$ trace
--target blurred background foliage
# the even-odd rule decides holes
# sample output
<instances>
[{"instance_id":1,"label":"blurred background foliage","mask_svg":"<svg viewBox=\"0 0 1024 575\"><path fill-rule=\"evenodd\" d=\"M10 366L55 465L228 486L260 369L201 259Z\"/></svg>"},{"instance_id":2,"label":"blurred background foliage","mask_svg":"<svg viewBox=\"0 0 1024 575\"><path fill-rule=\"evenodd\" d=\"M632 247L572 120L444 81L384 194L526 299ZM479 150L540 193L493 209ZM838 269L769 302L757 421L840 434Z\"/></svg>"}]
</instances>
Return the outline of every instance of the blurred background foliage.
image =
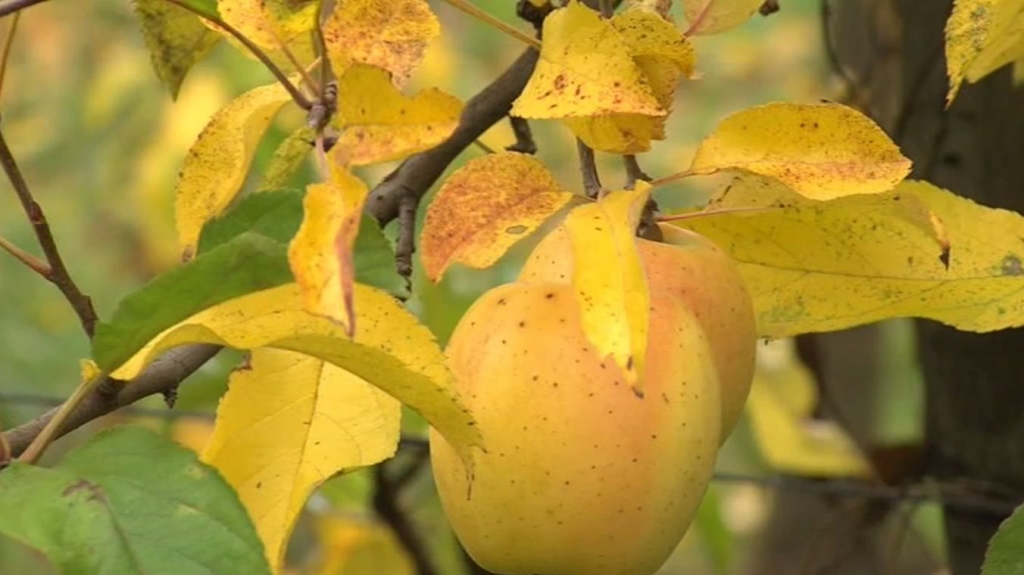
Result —
<instances>
[{"instance_id":1,"label":"blurred background foliage","mask_svg":"<svg viewBox=\"0 0 1024 575\"><path fill-rule=\"evenodd\" d=\"M49 220L73 276L94 301L101 317L109 317L121 297L174 264L177 256L173 222L173 187L185 152L213 112L243 90L272 81L269 73L223 41L187 78L175 103L156 80L128 2L54 0L29 9L21 18L0 103L5 134ZM695 40L701 77L680 88L667 132L671 138L640 158L645 171L657 178L684 168L698 143L722 117L743 108L775 100L810 101L843 97L824 55L820 0L785 0L782 11L769 18L756 17L734 32ZM764 475L780 472L817 476L864 475L867 464L853 441L835 424L821 418L815 375L799 362L791 341L765 346L749 413L723 449L718 466L724 478L735 474ZM78 360L90 354L75 317L58 292L6 254L0 255L0 427L9 428L27 421L70 392L78 379ZM377 488L371 470L332 479L314 496L293 540L290 555L293 573L413 573L413 565L387 525L375 516L369 503ZM750 481L718 481L710 488L696 524L662 573L745 573L768 526L777 491ZM431 45L410 90L435 85L466 100L515 60L523 46L437 1L444 34ZM921 386L907 323L891 321L880 328L882 357L864 385L876 389L869 436L882 445L913 442L920 437ZM71 435L47 453L51 460L100 427L130 420L161 429L183 443L201 450L212 427L212 414L237 354L224 353L181 387L177 417L132 413L113 415ZM411 306L443 342L469 304L487 288L511 280L535 239L525 241L492 270L453 269L439 285L430 285L417 267ZM402 491L399 503L434 553L441 573L461 573L465 566L443 518L428 472L420 471ZM555 123L533 123L540 156L567 189L579 190L575 146L569 131ZM0 193L0 235L33 252L35 240L13 193ZM698 178L658 192L664 210L700 204L722 183L720 177ZM9 541L0 540L0 573L46 573L50 570L39 556ZM935 508L913 510L904 528L923 535L925 551L941 565L941 535ZM278 142L303 120L296 109L281 115L261 146L252 173L257 176ZM626 178L618 158L599 154L599 163L606 186L615 188ZM484 145L498 150L514 141L510 127L503 122L481 138ZM478 5L517 26L514 0L479 1ZM389 163L364 169L360 173L372 186L395 166ZM449 170L486 152L482 147L470 147ZM405 425L410 434L423 433L423 423L410 414ZM292 182L299 187L313 175L309 167ZM388 465L397 467L418 456L413 452ZM159 398L141 404L160 409Z\"/></svg>"}]
</instances>

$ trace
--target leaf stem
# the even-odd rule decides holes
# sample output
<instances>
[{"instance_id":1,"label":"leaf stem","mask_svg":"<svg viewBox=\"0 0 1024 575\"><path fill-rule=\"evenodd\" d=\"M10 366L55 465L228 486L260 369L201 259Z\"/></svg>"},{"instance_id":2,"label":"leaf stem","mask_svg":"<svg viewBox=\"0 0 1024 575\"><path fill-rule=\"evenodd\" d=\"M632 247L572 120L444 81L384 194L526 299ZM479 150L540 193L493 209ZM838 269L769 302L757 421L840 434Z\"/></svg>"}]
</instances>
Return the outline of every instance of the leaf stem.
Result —
<instances>
[{"instance_id":1,"label":"leaf stem","mask_svg":"<svg viewBox=\"0 0 1024 575\"><path fill-rule=\"evenodd\" d=\"M657 187L693 176L700 175L688 169L650 182L652 187Z\"/></svg>"},{"instance_id":2,"label":"leaf stem","mask_svg":"<svg viewBox=\"0 0 1024 575\"><path fill-rule=\"evenodd\" d=\"M19 12L24 9L43 2L47 0L12 0L8 2L0 5L0 18L1 18L10 14Z\"/></svg>"},{"instance_id":3,"label":"leaf stem","mask_svg":"<svg viewBox=\"0 0 1024 575\"><path fill-rule=\"evenodd\" d=\"M681 214L667 215L662 215L655 218L657 222L668 222L692 219L737 213L761 212L773 211L781 208L775 206L769 207L746 207L728 208L713 210L689 212Z\"/></svg>"},{"instance_id":4,"label":"leaf stem","mask_svg":"<svg viewBox=\"0 0 1024 575\"><path fill-rule=\"evenodd\" d=\"M485 12L481 10L467 0L444 0L450 5L486 23L511 36L538 50L541 48L541 42Z\"/></svg>"},{"instance_id":5,"label":"leaf stem","mask_svg":"<svg viewBox=\"0 0 1024 575\"><path fill-rule=\"evenodd\" d=\"M313 104L288 78L286 74L256 45L239 31L220 18L196 9L182 0L166 0L199 16L206 19L225 30L240 42L261 61L289 93L295 103L305 110L309 110Z\"/></svg>"},{"instance_id":6,"label":"leaf stem","mask_svg":"<svg viewBox=\"0 0 1024 575\"><path fill-rule=\"evenodd\" d=\"M42 208L34 199L0 129L0 162L21 203L45 256L50 269L45 277L59 288L78 316L85 332L91 339L97 321L97 317L90 298L82 293L71 277L62 259Z\"/></svg>"},{"instance_id":7,"label":"leaf stem","mask_svg":"<svg viewBox=\"0 0 1024 575\"><path fill-rule=\"evenodd\" d=\"M593 199L599 199L602 194L603 189L596 166L594 151L581 140L577 139L577 145L583 186L586 197Z\"/></svg>"},{"instance_id":8,"label":"leaf stem","mask_svg":"<svg viewBox=\"0 0 1024 575\"><path fill-rule=\"evenodd\" d=\"M28 267L43 277L48 279L52 273L52 269L44 262L20 248L5 238L0 235L0 247L12 255Z\"/></svg>"},{"instance_id":9,"label":"leaf stem","mask_svg":"<svg viewBox=\"0 0 1024 575\"><path fill-rule=\"evenodd\" d=\"M13 17L0 56L0 94L2 94L3 88L5 83L6 73L13 43L17 28L20 21L21 12L16 12Z\"/></svg>"},{"instance_id":10,"label":"leaf stem","mask_svg":"<svg viewBox=\"0 0 1024 575\"><path fill-rule=\"evenodd\" d=\"M100 383L108 380L104 374L97 374L91 378L81 382L74 392L61 406L53 418L49 420L43 429L32 441L19 458L20 462L35 463L55 437L58 430L64 423L75 409L97 388Z\"/></svg>"}]
</instances>

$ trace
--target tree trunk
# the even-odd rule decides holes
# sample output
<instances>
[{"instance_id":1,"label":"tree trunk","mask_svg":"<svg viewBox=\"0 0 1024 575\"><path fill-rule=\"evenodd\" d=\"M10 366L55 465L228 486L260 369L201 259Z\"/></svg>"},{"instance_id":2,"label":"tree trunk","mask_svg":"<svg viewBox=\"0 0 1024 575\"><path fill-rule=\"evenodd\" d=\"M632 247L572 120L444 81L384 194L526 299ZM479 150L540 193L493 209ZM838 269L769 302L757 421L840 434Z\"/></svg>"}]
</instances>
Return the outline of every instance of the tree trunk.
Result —
<instances>
[{"instance_id":1,"label":"tree trunk","mask_svg":"<svg viewBox=\"0 0 1024 575\"><path fill-rule=\"evenodd\" d=\"M950 109L944 109L948 85L944 54L944 28L953 0L862 0L831 2L832 16L826 21L835 56L854 85L850 98L889 132L915 164L913 178L924 179L988 206L1005 208L1024 213L1024 89L1014 87L1007 67L975 85L964 85ZM976 492L1020 501L1024 492L1024 364L1018 357L1024 347L1024 330L1008 330L991 334L964 333L930 322L918 322L918 343L927 385L926 424L927 473L946 484L958 484ZM956 575L978 574L987 543L1002 518L946 511L946 524L952 572Z\"/></svg>"}]
</instances>

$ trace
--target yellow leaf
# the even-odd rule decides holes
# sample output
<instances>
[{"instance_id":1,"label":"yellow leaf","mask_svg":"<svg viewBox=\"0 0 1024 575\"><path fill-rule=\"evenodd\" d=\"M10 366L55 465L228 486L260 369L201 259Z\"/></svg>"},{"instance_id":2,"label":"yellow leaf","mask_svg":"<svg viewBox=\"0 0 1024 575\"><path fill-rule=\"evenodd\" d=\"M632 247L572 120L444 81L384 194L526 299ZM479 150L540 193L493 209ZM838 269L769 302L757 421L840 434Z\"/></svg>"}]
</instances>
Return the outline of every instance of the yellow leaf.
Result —
<instances>
[{"instance_id":1,"label":"yellow leaf","mask_svg":"<svg viewBox=\"0 0 1024 575\"><path fill-rule=\"evenodd\" d=\"M242 349L268 347L298 352L329 362L354 374L417 411L449 441L471 466L471 448L482 446L481 438L473 420L452 385L452 377L445 364L445 358L433 335L393 298L384 292L361 284L355 284L355 307L359 312L360 328L352 339L348 338L341 327L327 319L303 311L300 289L295 283L276 288L252 293L209 308L164 331L111 374L117 379L131 380L165 350L189 343L205 342Z\"/></svg>"},{"instance_id":2,"label":"yellow leaf","mask_svg":"<svg viewBox=\"0 0 1024 575\"><path fill-rule=\"evenodd\" d=\"M290 100L289 94L277 83L253 89L234 99L214 115L200 134L185 159L176 188L175 211L180 246L185 260L193 256L200 233L205 222L221 213L239 192L247 174L256 147L273 118L283 105Z\"/></svg>"},{"instance_id":3,"label":"yellow leaf","mask_svg":"<svg viewBox=\"0 0 1024 575\"><path fill-rule=\"evenodd\" d=\"M541 55L534 72L522 93L513 105L511 115L527 118L563 118L589 116L613 113L629 113L663 117L666 113L629 54L629 46L612 24L575 0L571 0L567 7L553 12L544 21Z\"/></svg>"},{"instance_id":4,"label":"yellow leaf","mask_svg":"<svg viewBox=\"0 0 1024 575\"><path fill-rule=\"evenodd\" d=\"M740 170L774 177L809 198L824 200L852 194L869 194L890 190L908 175L912 163L902 155L898 148L872 120L851 108L837 104L804 104L774 103L738 112L724 119L712 134L701 143L692 162L690 173L709 174L722 170Z\"/></svg>"},{"instance_id":5,"label":"yellow leaf","mask_svg":"<svg viewBox=\"0 0 1024 575\"><path fill-rule=\"evenodd\" d=\"M353 299L354 273L353 250L368 189L363 182L340 167L331 166L328 182L308 185L304 203L304 219L289 247L289 263L298 284L302 290L304 307L308 312L326 317L345 326L346 332L350 337L356 329L356 318Z\"/></svg>"},{"instance_id":6,"label":"yellow leaf","mask_svg":"<svg viewBox=\"0 0 1024 575\"><path fill-rule=\"evenodd\" d=\"M738 179L708 211L774 205L772 209L695 217L676 223L710 238L737 261L755 302L760 336L775 338L810 332L832 331L894 317L921 317L936 320L965 331L983 332L1024 325L1024 217L1013 212L984 207L924 182L908 181L886 194L847 197L825 202L806 200L773 180L751 177ZM931 214L943 224L938 231L929 220Z\"/></svg>"},{"instance_id":7,"label":"yellow leaf","mask_svg":"<svg viewBox=\"0 0 1024 575\"><path fill-rule=\"evenodd\" d=\"M476 268L486 268L494 264L511 246L531 233L572 199L573 194L563 190L539 160L525 154L506 152L473 160L446 180L428 207L421 235L420 253L426 274L433 281L438 281L450 264L457 262Z\"/></svg>"},{"instance_id":8,"label":"yellow leaf","mask_svg":"<svg viewBox=\"0 0 1024 575\"><path fill-rule=\"evenodd\" d=\"M296 519L314 489L324 481L341 471L377 463L394 455L399 438L401 407L396 400L349 372L318 359L290 351L261 348L253 350L249 364L233 372L227 393L220 402L213 435L202 455L203 461L217 468L226 481L235 489L253 521L263 543L269 564L277 570L282 566L288 539Z\"/></svg>"},{"instance_id":9,"label":"yellow leaf","mask_svg":"<svg viewBox=\"0 0 1024 575\"><path fill-rule=\"evenodd\" d=\"M204 450L212 435L214 427L214 422L205 418L193 417L176 419L171 426L170 433L171 439L185 447L199 454Z\"/></svg>"},{"instance_id":10,"label":"yellow leaf","mask_svg":"<svg viewBox=\"0 0 1024 575\"><path fill-rule=\"evenodd\" d=\"M317 0L218 0L218 11L224 22L232 26L253 42L263 48L276 50L300 34L312 32L321 1Z\"/></svg>"},{"instance_id":11,"label":"yellow leaf","mask_svg":"<svg viewBox=\"0 0 1024 575\"><path fill-rule=\"evenodd\" d=\"M393 86L383 70L364 65L352 65L339 80L339 100L335 123L342 131L335 146L336 153L352 165L363 165L398 159L435 146L448 138L458 125L462 104L458 99L435 88L424 90L410 99Z\"/></svg>"},{"instance_id":12,"label":"yellow leaf","mask_svg":"<svg viewBox=\"0 0 1024 575\"><path fill-rule=\"evenodd\" d=\"M717 34L736 27L746 22L758 9L764 2L760 0L683 0L684 12L689 23L688 35L706 35Z\"/></svg>"},{"instance_id":13,"label":"yellow leaf","mask_svg":"<svg viewBox=\"0 0 1024 575\"><path fill-rule=\"evenodd\" d=\"M322 551L317 562L309 573L313 575L412 575L417 571L407 552L397 540L392 530L385 526L367 519L356 516L329 515L317 517L316 530Z\"/></svg>"},{"instance_id":14,"label":"yellow leaf","mask_svg":"<svg viewBox=\"0 0 1024 575\"><path fill-rule=\"evenodd\" d=\"M777 472L816 477L869 477L870 466L848 435L833 421L811 419L818 400L816 383L810 371L798 361L792 339L782 339L759 346L755 376L747 403L752 431L760 452L770 466Z\"/></svg>"},{"instance_id":15,"label":"yellow leaf","mask_svg":"<svg viewBox=\"0 0 1024 575\"><path fill-rule=\"evenodd\" d=\"M964 80L974 83L1001 67L1024 57L1024 3L1017 0L956 0L946 27L946 54L947 68L950 79L950 89L946 101L952 101Z\"/></svg>"},{"instance_id":16,"label":"yellow leaf","mask_svg":"<svg viewBox=\"0 0 1024 575\"><path fill-rule=\"evenodd\" d=\"M639 181L636 190L610 192L598 202L577 207L567 215L564 225L570 236L573 253L573 285L581 305L581 320L584 332L602 356L610 355L625 373L628 381L638 395L643 393L641 383L648 338L650 299L645 276L636 246L635 233L642 210L650 194L650 187Z\"/></svg>"},{"instance_id":17,"label":"yellow leaf","mask_svg":"<svg viewBox=\"0 0 1024 575\"><path fill-rule=\"evenodd\" d=\"M613 28L620 34L628 49L629 54L661 108L666 111L671 110L676 88L681 79L691 77L694 71L694 52L691 44L672 24L654 12L638 9L633 9L617 15L611 21ZM605 115L568 118L564 120L579 138L594 149L609 152L629 154L650 150L651 140L663 140L666 115L620 114L603 114Z\"/></svg>"},{"instance_id":18,"label":"yellow leaf","mask_svg":"<svg viewBox=\"0 0 1024 575\"><path fill-rule=\"evenodd\" d=\"M368 64L389 72L396 87L403 87L421 61L428 42L440 34L440 24L425 0L346 0L337 3L334 11L324 24L323 31L324 39L333 70L339 78L352 63Z\"/></svg>"},{"instance_id":19,"label":"yellow leaf","mask_svg":"<svg viewBox=\"0 0 1024 575\"><path fill-rule=\"evenodd\" d=\"M142 26L142 32L151 56L152 63L158 77L169 88L172 98L176 98L182 82L193 65L204 57L221 37L205 26L200 18L182 7L163 0L140 0L133 3L136 14Z\"/></svg>"}]
</instances>

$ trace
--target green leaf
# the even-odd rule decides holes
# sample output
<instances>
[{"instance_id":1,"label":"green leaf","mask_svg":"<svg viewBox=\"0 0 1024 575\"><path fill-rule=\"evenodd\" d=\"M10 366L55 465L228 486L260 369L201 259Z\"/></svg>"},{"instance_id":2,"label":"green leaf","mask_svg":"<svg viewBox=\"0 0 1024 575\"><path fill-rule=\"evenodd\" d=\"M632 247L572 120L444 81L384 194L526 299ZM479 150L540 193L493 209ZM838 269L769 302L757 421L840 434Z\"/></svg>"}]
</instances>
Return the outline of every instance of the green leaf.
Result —
<instances>
[{"instance_id":1,"label":"green leaf","mask_svg":"<svg viewBox=\"0 0 1024 575\"><path fill-rule=\"evenodd\" d=\"M207 223L201 234L198 252L202 254L247 231L254 232L285 244L289 243L296 233L303 218L303 192L295 190L285 190L248 195L226 214ZM360 229L356 240L354 260L356 281L382 289L396 296L406 297L408 293L405 280L396 272L393 247L373 218L363 216L360 223Z\"/></svg>"},{"instance_id":2,"label":"green leaf","mask_svg":"<svg viewBox=\"0 0 1024 575\"><path fill-rule=\"evenodd\" d=\"M1024 575L1024 506L1017 509L1000 527L989 543L981 573L981 575Z\"/></svg>"},{"instance_id":3,"label":"green leaf","mask_svg":"<svg viewBox=\"0 0 1024 575\"><path fill-rule=\"evenodd\" d=\"M192 452L141 428L121 427L100 433L93 440L69 454L56 468L47 469L16 462L0 474L0 532L43 552L61 573L99 575L145 574L149 575L270 574L258 536L235 493L213 468L203 465Z\"/></svg>"},{"instance_id":4,"label":"green leaf","mask_svg":"<svg viewBox=\"0 0 1024 575\"><path fill-rule=\"evenodd\" d=\"M183 266L162 274L122 301L109 323L101 323L97 328L93 344L93 358L102 369L111 369L117 367L163 330L202 310L245 294L281 285L292 281L285 245L255 233L246 232L199 256Z\"/></svg>"},{"instance_id":5,"label":"green leaf","mask_svg":"<svg viewBox=\"0 0 1024 575\"><path fill-rule=\"evenodd\" d=\"M218 7L218 0L162 0L165 2L171 1L187 8L204 17L220 19L220 15Z\"/></svg>"},{"instance_id":6,"label":"green leaf","mask_svg":"<svg viewBox=\"0 0 1024 575\"><path fill-rule=\"evenodd\" d=\"M313 148L312 142L316 136L315 130L306 125L290 134L277 146L264 171L262 179L258 187L258 191L271 191L286 187L290 180L303 166Z\"/></svg>"},{"instance_id":7,"label":"green leaf","mask_svg":"<svg viewBox=\"0 0 1024 575\"><path fill-rule=\"evenodd\" d=\"M167 86L172 98L176 98L183 80L192 66L202 59L220 39L220 35L205 25L198 16L182 7L171 3L166 0L134 0L135 13L140 23L145 41L150 53L153 66L158 77ZM216 15L216 2L209 2L212 6ZM206 4L202 2L194 2L198 4Z\"/></svg>"}]
</instances>

